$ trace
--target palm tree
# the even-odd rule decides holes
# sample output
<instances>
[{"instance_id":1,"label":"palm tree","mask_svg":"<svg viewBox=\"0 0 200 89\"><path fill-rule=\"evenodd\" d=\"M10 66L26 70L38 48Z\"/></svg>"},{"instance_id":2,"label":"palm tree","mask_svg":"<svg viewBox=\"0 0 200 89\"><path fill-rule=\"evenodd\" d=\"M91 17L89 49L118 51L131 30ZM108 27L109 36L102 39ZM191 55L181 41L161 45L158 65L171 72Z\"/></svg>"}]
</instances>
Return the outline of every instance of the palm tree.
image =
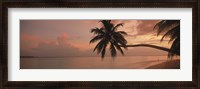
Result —
<instances>
[{"instance_id":1,"label":"palm tree","mask_svg":"<svg viewBox=\"0 0 200 89\"><path fill-rule=\"evenodd\" d=\"M155 25L154 29L157 29L157 35L162 35L163 32L164 34L161 39L160 41L163 41L164 38L168 37L171 39L167 42L169 43L173 43L172 44L170 48L170 50L173 50L177 52L178 53L174 53L168 52L168 57L172 57L176 55L180 55L180 20L163 20L159 22Z\"/></svg>"},{"instance_id":2,"label":"palm tree","mask_svg":"<svg viewBox=\"0 0 200 89\"><path fill-rule=\"evenodd\" d=\"M124 55L124 53L121 47L125 48L126 50L126 46L127 42L125 38L124 39L124 35L127 35L127 33L123 31L117 31L117 28L124 25L123 24L123 23L116 24L115 27L111 22L111 20L103 20L99 21L103 24L103 27L99 28L95 28L91 29L91 33L94 33L95 35L95 37L90 40L90 43L95 43L93 42L99 41L95 48L94 48L93 52L96 51L97 51L97 54L100 54L101 52L101 56L102 60L104 58L107 46L110 45L110 51L111 55L113 58L116 57L117 52L116 49L121 52L122 55Z\"/></svg>"},{"instance_id":3,"label":"palm tree","mask_svg":"<svg viewBox=\"0 0 200 89\"><path fill-rule=\"evenodd\" d=\"M157 29L157 36L159 35L163 35L160 41L162 42L164 38L168 37L171 39L167 42L170 43L172 43L171 47L169 48L162 47L154 45L146 44L142 44L128 45L125 47L136 47L141 46L155 48L160 50L167 51L168 53L168 57L172 58L172 57L176 55L180 55L180 21L178 20L163 20L159 22L154 26L154 29ZM162 34L163 33L165 34Z\"/></svg>"}]
</instances>

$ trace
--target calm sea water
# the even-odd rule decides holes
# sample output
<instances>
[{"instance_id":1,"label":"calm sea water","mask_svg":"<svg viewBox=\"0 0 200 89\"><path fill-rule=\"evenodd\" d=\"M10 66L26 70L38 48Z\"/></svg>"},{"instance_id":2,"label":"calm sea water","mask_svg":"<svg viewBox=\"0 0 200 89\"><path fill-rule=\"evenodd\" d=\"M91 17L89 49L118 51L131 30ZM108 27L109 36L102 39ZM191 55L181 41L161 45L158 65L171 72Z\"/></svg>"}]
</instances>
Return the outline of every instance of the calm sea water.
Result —
<instances>
[{"instance_id":1,"label":"calm sea water","mask_svg":"<svg viewBox=\"0 0 200 89\"><path fill-rule=\"evenodd\" d=\"M20 61L20 68L23 69L131 69L141 69L146 68L152 65L158 64L162 62L167 61L167 56L125 56L121 57L117 57L114 59L110 58L112 57L107 57L102 61L100 57L75 57L57 58L21 58Z\"/></svg>"}]
</instances>

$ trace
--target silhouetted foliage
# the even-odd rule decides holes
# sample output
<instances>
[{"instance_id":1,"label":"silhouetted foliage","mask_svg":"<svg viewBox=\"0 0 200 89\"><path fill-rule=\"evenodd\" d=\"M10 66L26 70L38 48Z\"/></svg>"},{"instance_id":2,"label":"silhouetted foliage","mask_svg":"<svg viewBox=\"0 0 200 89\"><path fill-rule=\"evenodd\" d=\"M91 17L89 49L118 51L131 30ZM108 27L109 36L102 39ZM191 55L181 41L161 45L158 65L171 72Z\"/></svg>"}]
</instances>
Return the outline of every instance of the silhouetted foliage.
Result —
<instances>
[{"instance_id":1,"label":"silhouetted foliage","mask_svg":"<svg viewBox=\"0 0 200 89\"><path fill-rule=\"evenodd\" d=\"M172 44L170 48L170 50L173 50L177 52L175 53L168 52L168 57L172 58L172 57L176 55L180 55L180 20L163 20L159 22L155 25L154 29L157 29L157 35L163 35L160 41L163 41L164 38L168 37L171 39L168 41L169 43L172 42Z\"/></svg>"},{"instance_id":2,"label":"silhouetted foliage","mask_svg":"<svg viewBox=\"0 0 200 89\"><path fill-rule=\"evenodd\" d=\"M95 37L90 40L90 43L93 43L99 41L95 48L94 48L93 52L96 51L97 51L97 54L100 54L101 52L101 58L103 59L105 55L106 51L106 48L109 44L110 46L110 51L111 55L113 58L116 57L117 52L116 49L121 52L121 54L125 55L124 54L124 53L121 47L126 48L127 41L126 40L124 37L124 35L127 35L127 33L123 31L117 31L118 27L123 26L123 23L117 24L115 25L111 23L111 20L102 20L100 21L103 25L103 27L99 28L95 28L91 29L91 33L94 33L95 35Z\"/></svg>"}]
</instances>

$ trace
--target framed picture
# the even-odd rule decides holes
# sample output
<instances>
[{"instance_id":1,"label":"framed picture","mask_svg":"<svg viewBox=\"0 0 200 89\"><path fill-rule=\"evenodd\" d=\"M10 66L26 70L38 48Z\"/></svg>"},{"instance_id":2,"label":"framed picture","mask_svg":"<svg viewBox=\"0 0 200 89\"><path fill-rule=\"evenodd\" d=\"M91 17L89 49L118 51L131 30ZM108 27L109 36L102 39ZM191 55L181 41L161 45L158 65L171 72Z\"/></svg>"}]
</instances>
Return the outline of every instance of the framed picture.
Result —
<instances>
[{"instance_id":1,"label":"framed picture","mask_svg":"<svg viewBox=\"0 0 200 89\"><path fill-rule=\"evenodd\" d=\"M50 88L54 89L61 88L117 88L123 87L128 88L171 88L184 88L186 87L190 89L199 88L198 66L199 50L199 42L198 38L199 32L199 10L198 1L181 0L157 1L159 0L148 1L144 0L140 1L136 0L130 1L100 1L96 0L92 1L66 1L60 2L51 1L47 2L41 1L29 1L25 2L21 1L11 1L2 1L2 29L1 54L2 70L1 87L7 89L14 89L18 88L23 89Z\"/></svg>"}]
</instances>

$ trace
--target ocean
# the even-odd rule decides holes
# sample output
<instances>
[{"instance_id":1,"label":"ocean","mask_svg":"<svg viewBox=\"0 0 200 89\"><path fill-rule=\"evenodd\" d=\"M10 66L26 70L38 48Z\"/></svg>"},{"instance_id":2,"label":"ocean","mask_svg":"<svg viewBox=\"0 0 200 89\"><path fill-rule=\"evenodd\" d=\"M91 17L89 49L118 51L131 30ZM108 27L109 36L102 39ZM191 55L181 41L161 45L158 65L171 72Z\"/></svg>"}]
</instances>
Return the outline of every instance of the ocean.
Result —
<instances>
[{"instance_id":1,"label":"ocean","mask_svg":"<svg viewBox=\"0 0 200 89\"><path fill-rule=\"evenodd\" d=\"M103 60L99 57L72 57L54 58L20 58L20 69L144 69L150 66L161 63L168 60L167 57L168 56L120 56L122 57L117 57L114 59L110 57L105 57Z\"/></svg>"}]
</instances>

